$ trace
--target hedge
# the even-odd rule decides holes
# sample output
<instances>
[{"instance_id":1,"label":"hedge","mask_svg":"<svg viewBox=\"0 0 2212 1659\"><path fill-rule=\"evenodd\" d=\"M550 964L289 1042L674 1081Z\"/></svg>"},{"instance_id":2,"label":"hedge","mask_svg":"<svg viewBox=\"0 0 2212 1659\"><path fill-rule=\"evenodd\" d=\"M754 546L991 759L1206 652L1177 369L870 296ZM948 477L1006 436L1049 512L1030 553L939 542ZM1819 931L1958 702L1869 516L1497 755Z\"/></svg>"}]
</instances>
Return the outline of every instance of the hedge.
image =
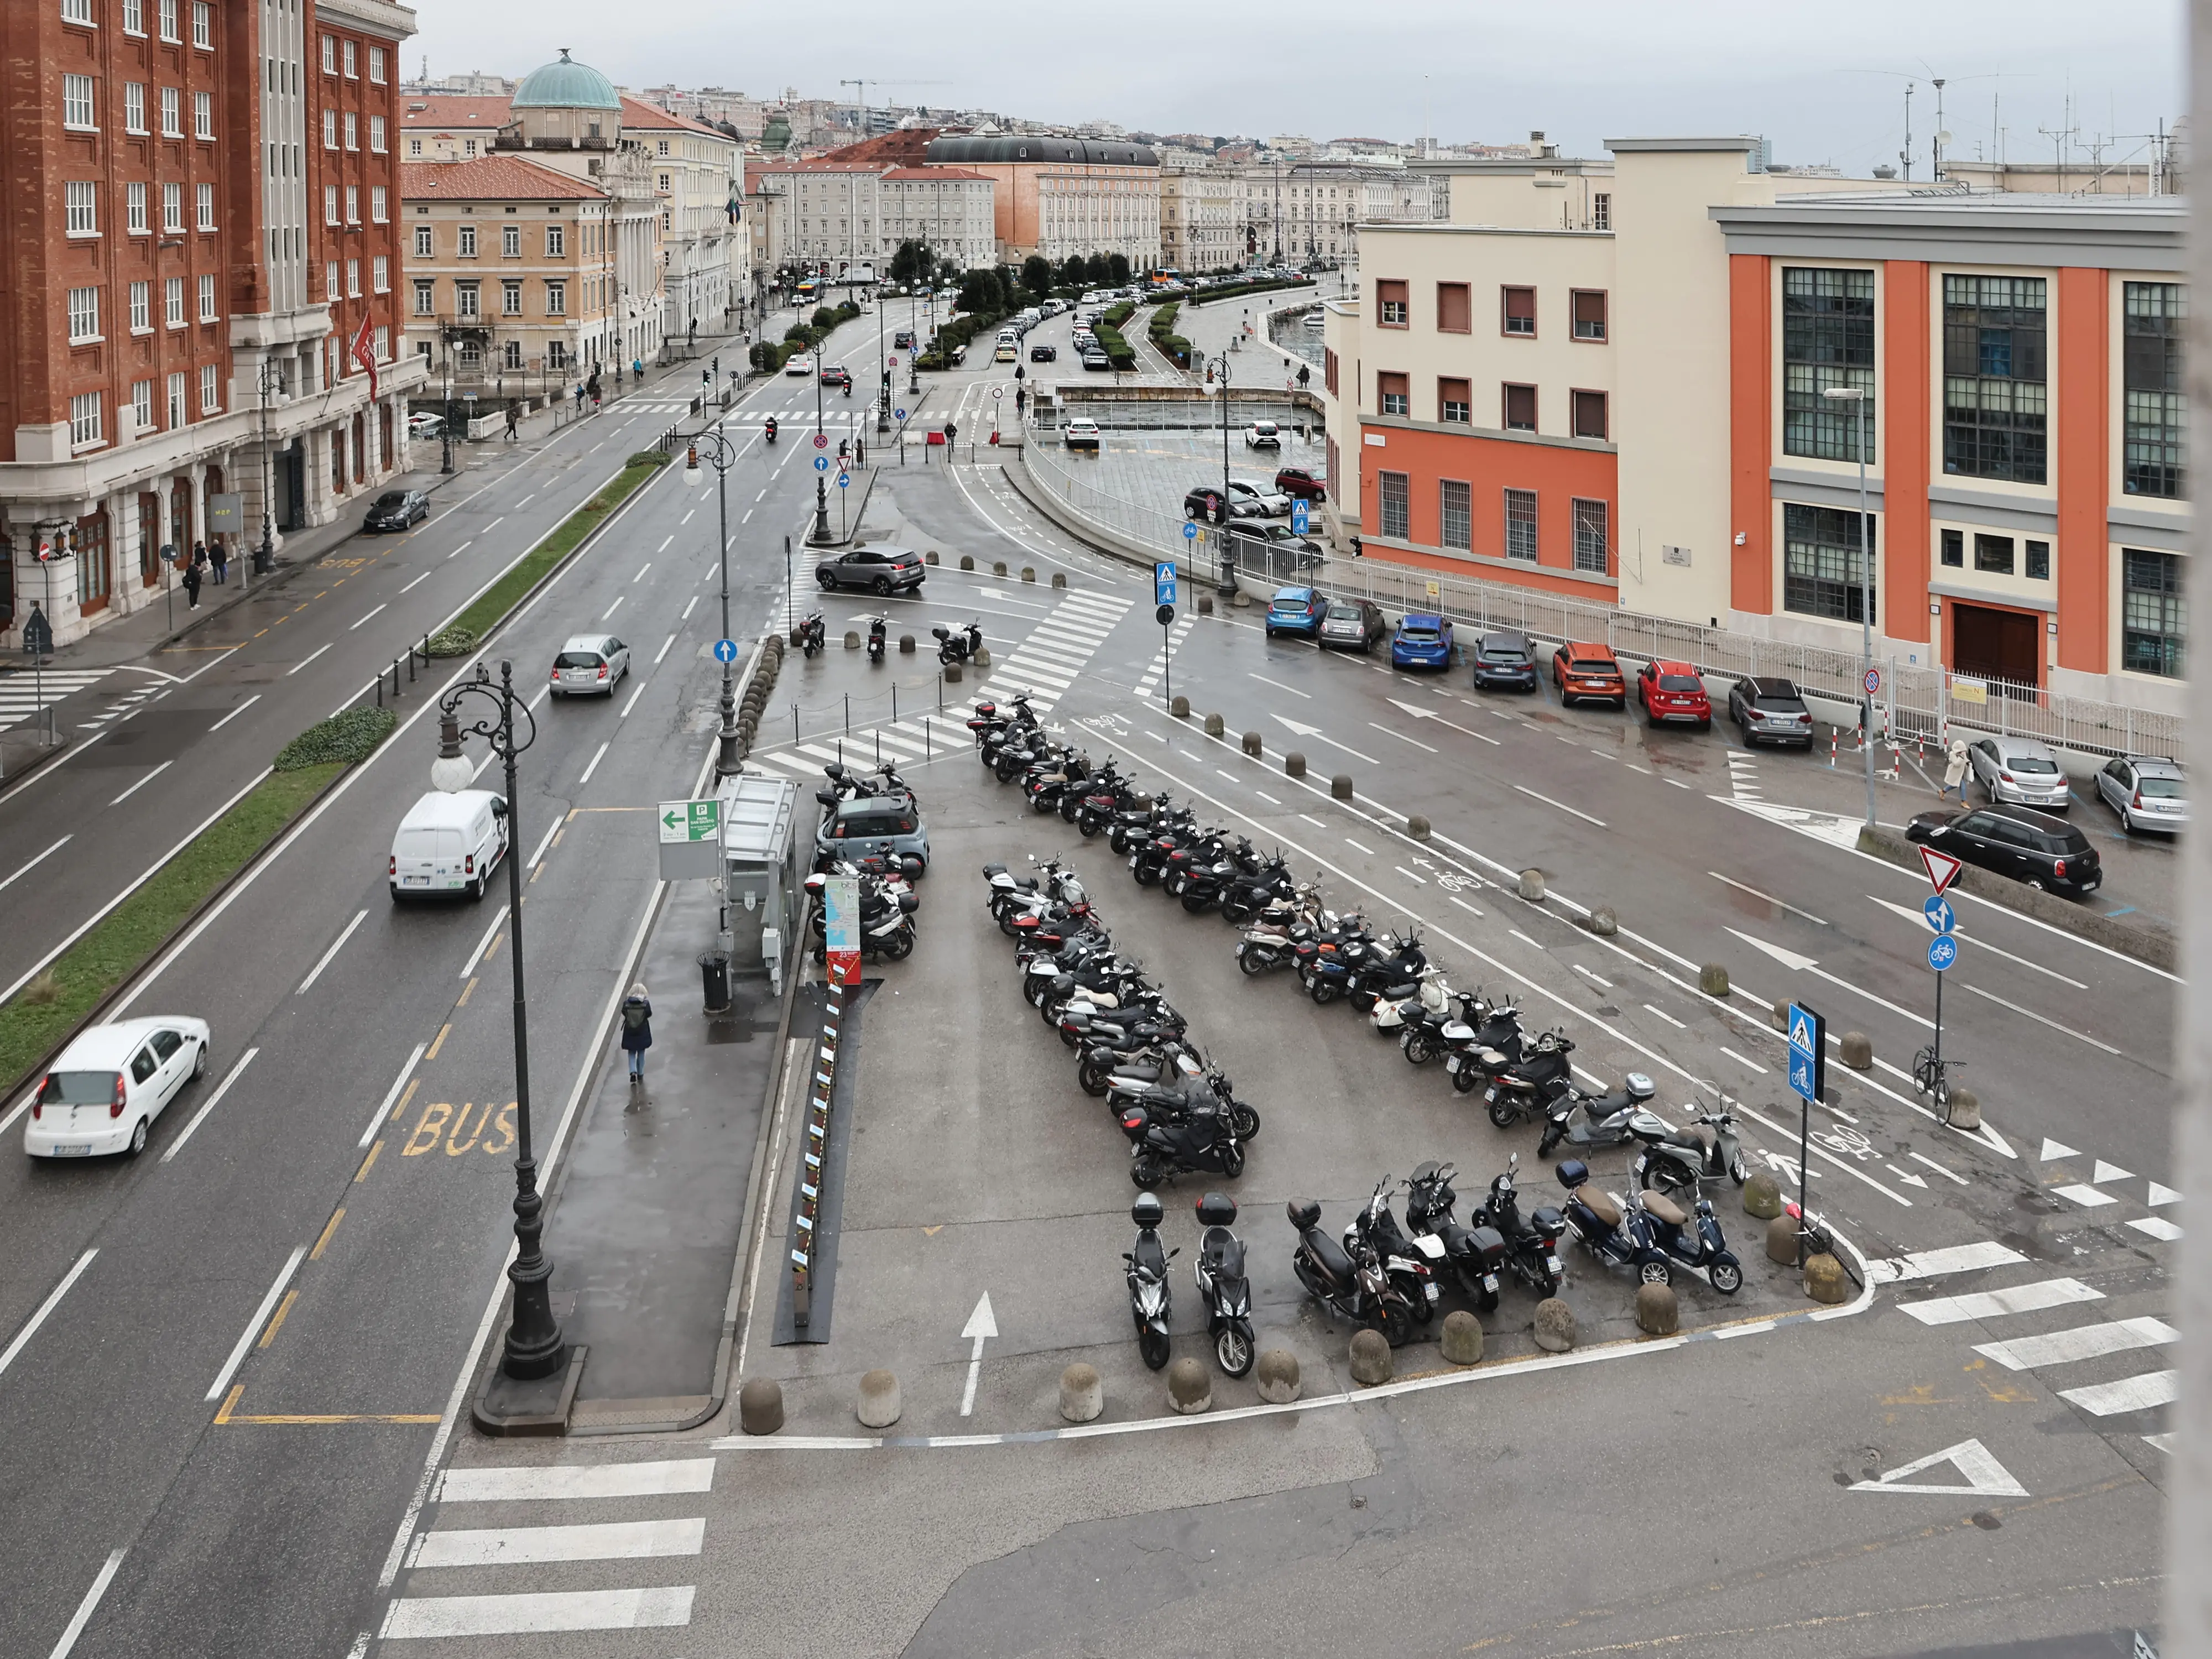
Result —
<instances>
[{"instance_id":1,"label":"hedge","mask_svg":"<svg viewBox=\"0 0 2212 1659\"><path fill-rule=\"evenodd\" d=\"M1310 278L1307 282L1296 283L1277 280L1237 284L1189 296L1188 303L1194 307L1214 303L1218 301L1286 289L1313 286Z\"/></svg>"},{"instance_id":2,"label":"hedge","mask_svg":"<svg viewBox=\"0 0 2212 1659\"><path fill-rule=\"evenodd\" d=\"M349 708L307 729L281 750L272 763L273 770L281 773L332 763L351 764L367 759L397 726L396 712L379 705Z\"/></svg>"}]
</instances>

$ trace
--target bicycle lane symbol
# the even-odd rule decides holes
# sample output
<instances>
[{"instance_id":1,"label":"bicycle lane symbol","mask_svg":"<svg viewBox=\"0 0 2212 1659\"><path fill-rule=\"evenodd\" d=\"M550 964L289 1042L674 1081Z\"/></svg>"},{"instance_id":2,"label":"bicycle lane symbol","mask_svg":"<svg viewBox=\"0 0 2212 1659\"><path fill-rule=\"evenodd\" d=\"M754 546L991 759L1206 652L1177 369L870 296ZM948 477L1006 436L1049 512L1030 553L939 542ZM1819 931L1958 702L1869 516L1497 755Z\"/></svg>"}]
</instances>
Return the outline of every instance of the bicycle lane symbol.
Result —
<instances>
[{"instance_id":1,"label":"bicycle lane symbol","mask_svg":"<svg viewBox=\"0 0 2212 1659\"><path fill-rule=\"evenodd\" d=\"M1879 1156L1869 1139L1861 1130L1847 1127L1816 1130L1810 1133L1809 1139L1839 1157L1849 1157L1863 1163Z\"/></svg>"}]
</instances>

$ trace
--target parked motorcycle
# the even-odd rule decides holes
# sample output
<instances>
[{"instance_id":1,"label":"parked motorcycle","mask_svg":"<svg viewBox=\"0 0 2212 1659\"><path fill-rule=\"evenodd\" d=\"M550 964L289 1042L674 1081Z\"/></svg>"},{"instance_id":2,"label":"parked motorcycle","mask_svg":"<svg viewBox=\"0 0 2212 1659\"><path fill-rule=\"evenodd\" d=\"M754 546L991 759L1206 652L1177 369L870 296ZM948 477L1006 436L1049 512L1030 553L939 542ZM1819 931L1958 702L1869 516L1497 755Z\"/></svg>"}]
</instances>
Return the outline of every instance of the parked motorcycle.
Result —
<instances>
[{"instance_id":1,"label":"parked motorcycle","mask_svg":"<svg viewBox=\"0 0 2212 1659\"><path fill-rule=\"evenodd\" d=\"M1602 1096L1589 1096L1569 1085L1556 1095L1547 1108L1547 1125L1539 1144L1539 1156L1547 1158L1564 1141L1579 1148L1597 1149L1640 1141L1648 1146L1662 1139L1668 1132L1664 1122L1647 1109L1655 1090L1650 1079L1642 1073L1628 1073L1620 1088Z\"/></svg>"},{"instance_id":2,"label":"parked motorcycle","mask_svg":"<svg viewBox=\"0 0 2212 1659\"><path fill-rule=\"evenodd\" d=\"M1443 1243L1446 1260L1455 1270L1464 1290L1485 1312L1496 1308L1507 1246L1502 1235L1491 1226L1461 1227L1454 1214L1456 1196L1451 1183L1453 1165L1429 1160L1417 1166L1407 1186L1406 1211L1407 1227L1414 1236L1432 1236Z\"/></svg>"},{"instance_id":3,"label":"parked motorcycle","mask_svg":"<svg viewBox=\"0 0 2212 1659\"><path fill-rule=\"evenodd\" d=\"M1689 1215L1664 1194L1649 1190L1631 1199L1648 1218L1652 1242L1671 1259L1684 1267L1705 1271L1715 1289L1725 1295L1734 1295L1742 1285L1743 1275L1739 1259L1727 1248L1711 1200L1699 1197Z\"/></svg>"},{"instance_id":4,"label":"parked motorcycle","mask_svg":"<svg viewBox=\"0 0 2212 1659\"><path fill-rule=\"evenodd\" d=\"M1516 1187L1517 1155L1510 1156L1508 1170L1493 1179L1483 1206L1476 1212L1480 1224L1494 1229L1506 1243L1505 1265L1540 1299L1556 1295L1563 1271L1558 1251L1565 1221L1559 1209L1547 1206L1537 1207L1525 1221L1519 1213Z\"/></svg>"},{"instance_id":5,"label":"parked motorcycle","mask_svg":"<svg viewBox=\"0 0 2212 1659\"><path fill-rule=\"evenodd\" d=\"M1431 1322L1442 1297L1437 1275L1446 1262L1443 1242L1431 1233L1410 1237L1398 1225L1390 1206L1391 1178L1387 1176L1376 1184L1370 1200L1346 1227L1344 1239L1347 1252L1356 1255L1364 1243L1380 1255L1390 1280L1407 1303L1417 1322L1425 1324Z\"/></svg>"},{"instance_id":6,"label":"parked motorcycle","mask_svg":"<svg viewBox=\"0 0 2212 1659\"><path fill-rule=\"evenodd\" d=\"M1238 872L1219 896L1223 918L1233 925L1244 925L1264 912L1268 905L1279 900L1289 900L1299 890L1279 849L1249 869Z\"/></svg>"},{"instance_id":7,"label":"parked motorcycle","mask_svg":"<svg viewBox=\"0 0 2212 1659\"><path fill-rule=\"evenodd\" d=\"M1694 1122L1649 1146L1633 1167L1640 1188L1657 1189L1680 1202L1696 1199L1704 1182L1717 1182L1724 1175L1740 1188L1748 1175L1733 1115L1725 1108L1701 1114Z\"/></svg>"},{"instance_id":8,"label":"parked motorcycle","mask_svg":"<svg viewBox=\"0 0 2212 1659\"><path fill-rule=\"evenodd\" d=\"M1379 1330L1391 1347L1401 1346L1411 1337L1413 1310L1389 1279L1379 1254L1364 1248L1356 1259L1320 1227L1321 1206L1316 1200L1291 1199L1286 1206L1286 1216L1300 1239L1293 1257L1293 1269L1303 1287L1328 1310L1364 1328Z\"/></svg>"},{"instance_id":9,"label":"parked motorcycle","mask_svg":"<svg viewBox=\"0 0 2212 1659\"><path fill-rule=\"evenodd\" d=\"M1615 1196L1589 1187L1590 1171L1581 1159L1566 1159L1557 1165L1557 1176L1566 1194L1564 1212L1566 1227L1589 1251L1608 1267L1628 1267L1643 1284L1671 1284L1672 1270L1668 1254L1655 1243L1650 1219L1643 1208L1632 1202L1625 1206Z\"/></svg>"},{"instance_id":10,"label":"parked motorcycle","mask_svg":"<svg viewBox=\"0 0 2212 1659\"><path fill-rule=\"evenodd\" d=\"M1158 1230L1164 1216L1164 1207L1156 1194L1145 1191L1133 1201L1130 1214L1139 1231L1132 1251L1122 1255L1140 1356L1147 1367L1157 1371L1166 1364L1170 1357L1170 1290L1168 1265L1179 1251L1163 1249Z\"/></svg>"},{"instance_id":11,"label":"parked motorcycle","mask_svg":"<svg viewBox=\"0 0 2212 1659\"><path fill-rule=\"evenodd\" d=\"M1484 1086L1527 1055L1529 1045L1522 1027L1517 1006L1509 1001L1469 1010L1462 1020L1446 1022L1436 1033L1444 1056L1444 1066L1455 1092L1466 1093Z\"/></svg>"},{"instance_id":12,"label":"parked motorcycle","mask_svg":"<svg viewBox=\"0 0 2212 1659\"><path fill-rule=\"evenodd\" d=\"M1376 1034L1399 1039L1402 1048L1408 1036L1429 1017L1440 1019L1454 1007L1455 999L1442 969L1432 963L1422 969L1414 981L1415 989L1411 996L1395 997L1386 994L1377 998L1370 1012L1370 1024Z\"/></svg>"},{"instance_id":13,"label":"parked motorcycle","mask_svg":"<svg viewBox=\"0 0 2212 1659\"><path fill-rule=\"evenodd\" d=\"M887 646L887 619L878 616L872 620L866 643L866 652L871 665L880 665L884 661Z\"/></svg>"},{"instance_id":14,"label":"parked motorcycle","mask_svg":"<svg viewBox=\"0 0 2212 1659\"><path fill-rule=\"evenodd\" d=\"M964 664L971 660L982 647L983 635L979 623L972 621L963 629L953 629L941 624L933 627L932 634L939 642L939 659L941 664Z\"/></svg>"},{"instance_id":15,"label":"parked motorcycle","mask_svg":"<svg viewBox=\"0 0 2212 1659\"><path fill-rule=\"evenodd\" d=\"M1208 1332L1213 1341L1218 1363L1227 1375L1240 1378L1251 1371L1256 1358L1256 1346L1250 1319L1250 1290L1245 1270L1245 1246L1231 1231L1237 1207L1232 1197L1218 1192L1206 1192L1196 1201L1196 1215L1203 1230L1194 1269L1197 1289L1208 1310Z\"/></svg>"},{"instance_id":16,"label":"parked motorcycle","mask_svg":"<svg viewBox=\"0 0 2212 1659\"><path fill-rule=\"evenodd\" d=\"M1132 1106L1123 1110L1119 1121L1132 1144L1131 1178L1137 1186L1148 1188L1187 1172L1212 1172L1236 1178L1244 1168L1244 1152L1226 1113L1194 1111L1182 1123L1160 1121L1145 1106Z\"/></svg>"},{"instance_id":17,"label":"parked motorcycle","mask_svg":"<svg viewBox=\"0 0 2212 1659\"><path fill-rule=\"evenodd\" d=\"M810 660L826 647L826 626L822 612L817 611L807 616L799 625L799 642L804 656Z\"/></svg>"},{"instance_id":18,"label":"parked motorcycle","mask_svg":"<svg viewBox=\"0 0 2212 1659\"><path fill-rule=\"evenodd\" d=\"M1547 1112L1554 1100L1566 1091L1571 1085L1571 1055L1576 1045L1559 1030L1540 1035L1522 1056L1492 1075L1486 1094L1488 1115L1495 1127L1508 1128L1527 1117ZM1486 1064L1486 1054L1475 1057Z\"/></svg>"}]
</instances>

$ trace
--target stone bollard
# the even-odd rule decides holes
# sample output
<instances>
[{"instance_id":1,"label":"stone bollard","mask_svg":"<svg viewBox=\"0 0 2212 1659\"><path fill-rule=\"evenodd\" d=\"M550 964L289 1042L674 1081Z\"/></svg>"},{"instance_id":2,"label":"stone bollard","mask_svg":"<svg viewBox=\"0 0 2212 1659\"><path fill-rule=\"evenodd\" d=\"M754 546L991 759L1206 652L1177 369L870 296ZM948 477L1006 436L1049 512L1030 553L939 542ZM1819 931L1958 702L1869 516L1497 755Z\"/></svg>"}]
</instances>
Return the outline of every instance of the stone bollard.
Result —
<instances>
[{"instance_id":1,"label":"stone bollard","mask_svg":"<svg viewBox=\"0 0 2212 1659\"><path fill-rule=\"evenodd\" d=\"M790 644L795 647L801 644L800 634L799 629L795 628L790 630L789 637Z\"/></svg>"},{"instance_id":2,"label":"stone bollard","mask_svg":"<svg viewBox=\"0 0 2212 1659\"><path fill-rule=\"evenodd\" d=\"M1419 815L1410 815L1407 822L1407 834L1410 838L1425 842L1430 840L1431 834L1431 827L1429 820L1425 817Z\"/></svg>"},{"instance_id":3,"label":"stone bollard","mask_svg":"<svg viewBox=\"0 0 2212 1659\"><path fill-rule=\"evenodd\" d=\"M739 1421L742 1432L752 1435L768 1435L778 1431L785 1424L782 1393L780 1384L771 1378L756 1377L743 1383L739 1392Z\"/></svg>"},{"instance_id":4,"label":"stone bollard","mask_svg":"<svg viewBox=\"0 0 2212 1659\"><path fill-rule=\"evenodd\" d=\"M1188 697L1178 695L1172 699L1170 711L1172 716L1178 719L1186 719L1189 716L1190 708Z\"/></svg>"},{"instance_id":5,"label":"stone bollard","mask_svg":"<svg viewBox=\"0 0 2212 1659\"><path fill-rule=\"evenodd\" d=\"M1334 775L1331 781L1331 793L1333 798L1343 800L1351 800L1353 797L1353 781L1349 775Z\"/></svg>"},{"instance_id":6,"label":"stone bollard","mask_svg":"<svg viewBox=\"0 0 2212 1659\"><path fill-rule=\"evenodd\" d=\"M1768 1022L1773 1029L1786 1032L1788 1029L1788 1003L1777 1002L1770 1005L1768 1011Z\"/></svg>"},{"instance_id":7,"label":"stone bollard","mask_svg":"<svg viewBox=\"0 0 2212 1659\"><path fill-rule=\"evenodd\" d=\"M1067 586L1065 572L1054 572L1050 585L1054 589L1064 589Z\"/></svg>"},{"instance_id":8,"label":"stone bollard","mask_svg":"<svg viewBox=\"0 0 2212 1659\"><path fill-rule=\"evenodd\" d=\"M1610 907L1601 906L1591 911L1587 920L1587 925L1592 933L1600 937L1610 938L1618 934L1617 915Z\"/></svg>"},{"instance_id":9,"label":"stone bollard","mask_svg":"<svg viewBox=\"0 0 2212 1659\"><path fill-rule=\"evenodd\" d=\"M1210 713L1205 716L1204 727L1206 735L1212 738L1220 738L1224 734L1225 724L1222 716L1218 713Z\"/></svg>"},{"instance_id":10,"label":"stone bollard","mask_svg":"<svg viewBox=\"0 0 2212 1659\"><path fill-rule=\"evenodd\" d=\"M910 635L901 635L898 649L902 654L913 654L915 649L915 637Z\"/></svg>"},{"instance_id":11,"label":"stone bollard","mask_svg":"<svg viewBox=\"0 0 2212 1659\"><path fill-rule=\"evenodd\" d=\"M1545 878L1540 870L1532 867L1521 872L1518 883L1518 894L1523 900L1534 902L1543 902L1546 897Z\"/></svg>"},{"instance_id":12,"label":"stone bollard","mask_svg":"<svg viewBox=\"0 0 2212 1659\"><path fill-rule=\"evenodd\" d=\"M1307 768L1306 759L1303 753L1292 751L1285 756L1284 769L1286 775L1294 779L1302 778L1306 775Z\"/></svg>"},{"instance_id":13,"label":"stone bollard","mask_svg":"<svg viewBox=\"0 0 2212 1659\"><path fill-rule=\"evenodd\" d=\"M861 635L855 630L847 630L843 635L843 647L848 650L856 650L860 647Z\"/></svg>"},{"instance_id":14,"label":"stone bollard","mask_svg":"<svg viewBox=\"0 0 2212 1659\"><path fill-rule=\"evenodd\" d=\"M868 1370L860 1380L857 1407L858 1419L865 1426L881 1429L893 1425L901 1415L900 1388L895 1373L884 1368Z\"/></svg>"},{"instance_id":15,"label":"stone bollard","mask_svg":"<svg viewBox=\"0 0 2212 1659\"><path fill-rule=\"evenodd\" d=\"M1020 574L1020 580L1025 583L1034 584L1036 578L1036 573L1033 567L1023 567Z\"/></svg>"},{"instance_id":16,"label":"stone bollard","mask_svg":"<svg viewBox=\"0 0 2212 1659\"><path fill-rule=\"evenodd\" d=\"M1756 1219L1771 1220L1783 1214L1781 1195L1776 1177L1771 1172L1760 1171L1748 1176L1742 1190L1742 1207L1746 1214Z\"/></svg>"},{"instance_id":17,"label":"stone bollard","mask_svg":"<svg viewBox=\"0 0 2212 1659\"><path fill-rule=\"evenodd\" d=\"M925 564L934 567L939 563L939 556L937 550L927 550L925 553Z\"/></svg>"},{"instance_id":18,"label":"stone bollard","mask_svg":"<svg viewBox=\"0 0 2212 1659\"><path fill-rule=\"evenodd\" d=\"M1251 595L1240 588L1234 595L1231 600L1232 605L1237 608L1250 608L1255 602Z\"/></svg>"},{"instance_id":19,"label":"stone bollard","mask_svg":"<svg viewBox=\"0 0 2212 1659\"><path fill-rule=\"evenodd\" d=\"M1784 1265L1795 1265L1798 1259L1799 1240L1799 1224L1796 1219L1784 1213L1778 1213L1768 1220L1765 1241L1765 1254L1770 1261Z\"/></svg>"},{"instance_id":20,"label":"stone bollard","mask_svg":"<svg viewBox=\"0 0 2212 1659\"><path fill-rule=\"evenodd\" d=\"M979 669L988 669L992 664L992 655L988 647L977 648L974 654L973 659L974 665Z\"/></svg>"},{"instance_id":21,"label":"stone bollard","mask_svg":"<svg viewBox=\"0 0 2212 1659\"><path fill-rule=\"evenodd\" d=\"M1102 1414L1103 1407L1103 1382L1097 1370L1087 1364L1077 1363L1065 1368L1060 1385L1060 1413L1067 1422L1091 1422Z\"/></svg>"},{"instance_id":22,"label":"stone bollard","mask_svg":"<svg viewBox=\"0 0 2212 1659\"><path fill-rule=\"evenodd\" d=\"M1166 1377L1169 1405L1178 1414L1193 1415L1206 1412L1212 1405L1209 1367L1195 1358L1185 1357L1174 1360L1168 1368Z\"/></svg>"},{"instance_id":23,"label":"stone bollard","mask_svg":"<svg viewBox=\"0 0 2212 1659\"><path fill-rule=\"evenodd\" d=\"M1839 1040L1838 1057L1845 1066L1860 1071L1870 1070L1873 1063L1873 1053L1870 1038L1865 1034L1858 1031L1850 1031L1844 1034Z\"/></svg>"},{"instance_id":24,"label":"stone bollard","mask_svg":"<svg viewBox=\"0 0 2212 1659\"><path fill-rule=\"evenodd\" d=\"M1950 1093L1950 1127L1969 1132L1978 1130L1981 1126L1981 1115L1978 1097L1972 1090L1954 1089Z\"/></svg>"},{"instance_id":25,"label":"stone bollard","mask_svg":"<svg viewBox=\"0 0 2212 1659\"><path fill-rule=\"evenodd\" d=\"M963 571L972 571L975 568L972 556L962 555L960 561L959 568Z\"/></svg>"},{"instance_id":26,"label":"stone bollard","mask_svg":"<svg viewBox=\"0 0 2212 1659\"><path fill-rule=\"evenodd\" d=\"M1804 1290L1809 1298L1832 1306L1847 1299L1849 1282L1839 1261L1832 1254L1820 1253L1808 1257L1804 1269Z\"/></svg>"},{"instance_id":27,"label":"stone bollard","mask_svg":"<svg viewBox=\"0 0 2212 1659\"><path fill-rule=\"evenodd\" d=\"M1389 1382L1393 1375L1391 1352L1387 1340L1378 1330L1363 1329L1355 1333L1351 1340L1348 1359L1349 1371L1354 1382L1363 1385L1372 1386Z\"/></svg>"},{"instance_id":28,"label":"stone bollard","mask_svg":"<svg viewBox=\"0 0 2212 1659\"><path fill-rule=\"evenodd\" d=\"M1247 732L1243 735L1242 743L1243 750L1246 755L1256 757L1261 755L1263 747L1261 734L1256 732Z\"/></svg>"},{"instance_id":29,"label":"stone bollard","mask_svg":"<svg viewBox=\"0 0 2212 1659\"><path fill-rule=\"evenodd\" d=\"M942 676L945 684L957 684L961 683L963 676L963 670L958 663L945 664L942 670Z\"/></svg>"},{"instance_id":30,"label":"stone bollard","mask_svg":"<svg viewBox=\"0 0 2212 1659\"><path fill-rule=\"evenodd\" d=\"M1008 565L1003 561L994 562L993 573L995 576L1002 578L1008 574Z\"/></svg>"},{"instance_id":31,"label":"stone bollard","mask_svg":"<svg viewBox=\"0 0 2212 1659\"><path fill-rule=\"evenodd\" d=\"M1725 999L1729 995L1730 986L1728 971L1724 965L1709 963L1700 968L1698 976L1699 990L1708 996Z\"/></svg>"},{"instance_id":32,"label":"stone bollard","mask_svg":"<svg viewBox=\"0 0 2212 1659\"><path fill-rule=\"evenodd\" d=\"M1674 1334L1679 1328L1679 1308L1676 1295L1670 1285L1658 1283L1645 1283L1639 1285L1635 1300L1635 1318L1639 1329L1650 1335L1662 1336Z\"/></svg>"},{"instance_id":33,"label":"stone bollard","mask_svg":"<svg viewBox=\"0 0 2212 1659\"><path fill-rule=\"evenodd\" d=\"M1197 598L1196 607L1197 614L1202 617L1209 617L1214 614L1214 602L1212 595L1202 593Z\"/></svg>"},{"instance_id":34,"label":"stone bollard","mask_svg":"<svg viewBox=\"0 0 2212 1659\"><path fill-rule=\"evenodd\" d=\"M1474 1314L1463 1310L1456 1310L1446 1316L1442 1327L1440 1344L1442 1357L1449 1363L1460 1365L1471 1365L1479 1363L1482 1358L1484 1341L1482 1328Z\"/></svg>"},{"instance_id":35,"label":"stone bollard","mask_svg":"<svg viewBox=\"0 0 2212 1659\"><path fill-rule=\"evenodd\" d=\"M1282 1349L1263 1351L1258 1357L1254 1372L1257 1392L1264 1403L1285 1404L1297 1401L1302 1390L1298 1361L1294 1355Z\"/></svg>"},{"instance_id":36,"label":"stone bollard","mask_svg":"<svg viewBox=\"0 0 2212 1659\"><path fill-rule=\"evenodd\" d=\"M1553 1297L1540 1302L1535 1309L1534 1321L1534 1336L1538 1346L1549 1352L1565 1352L1574 1346L1577 1335L1575 1318L1571 1309L1559 1298Z\"/></svg>"}]
</instances>

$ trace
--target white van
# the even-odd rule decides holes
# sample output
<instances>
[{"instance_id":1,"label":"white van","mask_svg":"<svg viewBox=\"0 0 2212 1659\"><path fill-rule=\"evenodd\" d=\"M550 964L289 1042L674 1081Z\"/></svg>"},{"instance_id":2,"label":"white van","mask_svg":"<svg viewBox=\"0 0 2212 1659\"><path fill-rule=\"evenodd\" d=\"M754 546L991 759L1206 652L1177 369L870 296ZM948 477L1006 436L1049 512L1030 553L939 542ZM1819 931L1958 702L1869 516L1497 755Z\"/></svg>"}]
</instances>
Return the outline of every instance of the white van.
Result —
<instances>
[{"instance_id":1,"label":"white van","mask_svg":"<svg viewBox=\"0 0 2212 1659\"><path fill-rule=\"evenodd\" d=\"M508 852L508 808L505 799L489 790L465 790L448 793L434 790L423 795L407 812L394 837L389 863L390 891L394 902L414 895L464 891L474 901L483 897L492 870Z\"/></svg>"}]
</instances>

